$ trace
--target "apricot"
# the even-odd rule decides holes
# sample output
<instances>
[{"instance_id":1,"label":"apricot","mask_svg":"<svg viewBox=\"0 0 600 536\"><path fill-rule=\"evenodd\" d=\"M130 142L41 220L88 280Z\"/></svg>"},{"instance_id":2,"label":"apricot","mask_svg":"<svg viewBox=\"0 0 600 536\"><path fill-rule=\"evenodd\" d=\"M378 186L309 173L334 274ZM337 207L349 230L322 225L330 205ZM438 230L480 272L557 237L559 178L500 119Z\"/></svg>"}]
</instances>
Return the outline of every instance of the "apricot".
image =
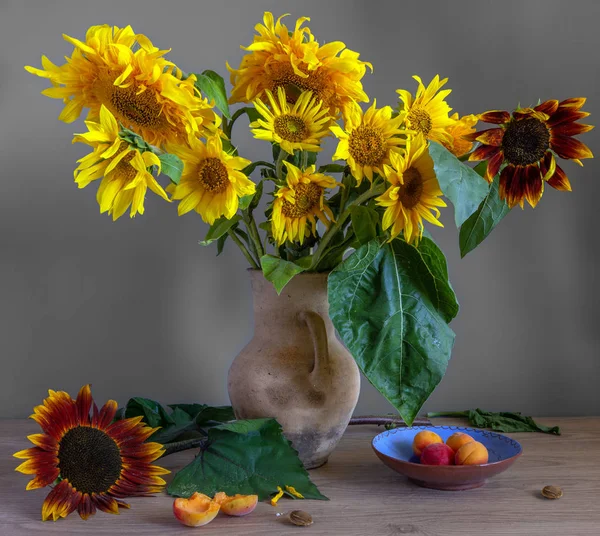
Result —
<instances>
[{"instance_id":1,"label":"apricot","mask_svg":"<svg viewBox=\"0 0 600 536\"><path fill-rule=\"evenodd\" d=\"M416 434L413 440L413 446L412 444L413 451L416 456L421 456L422 452L424 448L431 444L443 443L442 439L439 435L434 432L426 430L423 430Z\"/></svg>"},{"instance_id":2,"label":"apricot","mask_svg":"<svg viewBox=\"0 0 600 536\"><path fill-rule=\"evenodd\" d=\"M475 441L473 437L465 433L460 432L456 432L449 437L446 441L446 444L456 453L459 449L459 448L465 444Z\"/></svg>"},{"instance_id":3,"label":"apricot","mask_svg":"<svg viewBox=\"0 0 600 536\"><path fill-rule=\"evenodd\" d=\"M453 465L455 455L453 450L447 445L443 443L432 443L424 448L421 455L421 464L430 465Z\"/></svg>"},{"instance_id":4,"label":"apricot","mask_svg":"<svg viewBox=\"0 0 600 536\"><path fill-rule=\"evenodd\" d=\"M489 455L486 447L478 442L474 441L465 444L459 448L455 455L455 465L473 465L484 464L488 462Z\"/></svg>"},{"instance_id":5,"label":"apricot","mask_svg":"<svg viewBox=\"0 0 600 536\"><path fill-rule=\"evenodd\" d=\"M227 515L232 516L244 516L252 512L256 508L258 501L258 495L245 495L237 494L233 496L228 496L223 492L219 492L214 496L214 501L220 503L221 511Z\"/></svg>"},{"instance_id":6,"label":"apricot","mask_svg":"<svg viewBox=\"0 0 600 536\"><path fill-rule=\"evenodd\" d=\"M197 527L205 525L211 522L217 515L220 509L220 504L206 495L196 492L189 498L178 498L174 500L173 507L173 511L176 518L184 525L191 527Z\"/></svg>"}]
</instances>

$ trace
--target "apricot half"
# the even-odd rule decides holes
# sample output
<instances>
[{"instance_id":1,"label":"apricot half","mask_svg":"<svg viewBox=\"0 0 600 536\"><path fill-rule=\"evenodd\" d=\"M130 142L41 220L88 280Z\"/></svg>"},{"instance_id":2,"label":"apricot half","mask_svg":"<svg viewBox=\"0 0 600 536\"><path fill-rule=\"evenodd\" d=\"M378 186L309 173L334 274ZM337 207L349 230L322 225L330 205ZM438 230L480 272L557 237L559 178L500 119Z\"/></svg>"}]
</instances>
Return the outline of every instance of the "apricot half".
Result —
<instances>
[{"instance_id":1,"label":"apricot half","mask_svg":"<svg viewBox=\"0 0 600 536\"><path fill-rule=\"evenodd\" d=\"M446 441L446 443L455 453L465 444L475 441L473 437L465 433L460 432L456 432L449 437Z\"/></svg>"},{"instance_id":2,"label":"apricot half","mask_svg":"<svg viewBox=\"0 0 600 536\"><path fill-rule=\"evenodd\" d=\"M424 448L431 444L443 443L442 439L437 433L427 430L423 430L416 434L413 440L413 446L412 444L413 451L416 456L421 456L422 452Z\"/></svg>"},{"instance_id":3,"label":"apricot half","mask_svg":"<svg viewBox=\"0 0 600 536\"><path fill-rule=\"evenodd\" d=\"M424 448L420 458L421 464L428 465L454 465L454 451L447 445L443 443L433 443Z\"/></svg>"},{"instance_id":4,"label":"apricot half","mask_svg":"<svg viewBox=\"0 0 600 536\"><path fill-rule=\"evenodd\" d=\"M205 525L211 522L217 515L220 509L220 504L206 495L196 492L189 499L180 498L175 499L173 505L173 511L176 518L183 524L190 527L197 527Z\"/></svg>"},{"instance_id":5,"label":"apricot half","mask_svg":"<svg viewBox=\"0 0 600 536\"><path fill-rule=\"evenodd\" d=\"M227 496L224 492L220 492L215 495L214 500L220 504L221 511L227 515L234 516L244 516L252 512L256 508L258 501L258 495L245 495L237 494L233 496Z\"/></svg>"},{"instance_id":6,"label":"apricot half","mask_svg":"<svg viewBox=\"0 0 600 536\"><path fill-rule=\"evenodd\" d=\"M484 464L488 462L489 455L486 447L481 443L474 441L465 444L458 449L455 456L455 461L456 465L475 465Z\"/></svg>"}]
</instances>

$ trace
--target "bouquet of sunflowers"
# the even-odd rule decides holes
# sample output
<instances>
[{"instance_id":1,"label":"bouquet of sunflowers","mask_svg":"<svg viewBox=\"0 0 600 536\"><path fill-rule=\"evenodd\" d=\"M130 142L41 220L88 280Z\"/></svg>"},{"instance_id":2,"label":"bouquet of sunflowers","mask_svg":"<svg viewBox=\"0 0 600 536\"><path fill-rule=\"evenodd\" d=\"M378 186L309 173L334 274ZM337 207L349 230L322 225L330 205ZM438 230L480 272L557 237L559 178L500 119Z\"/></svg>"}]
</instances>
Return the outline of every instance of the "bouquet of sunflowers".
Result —
<instances>
[{"instance_id":1,"label":"bouquet of sunflowers","mask_svg":"<svg viewBox=\"0 0 600 536\"><path fill-rule=\"evenodd\" d=\"M179 215L195 211L209 227L202 245L215 243L219 254L229 238L239 247L252 269L261 270L279 292L297 273L328 272L330 316L341 338L369 380L395 407L409 424L445 373L455 336L449 325L459 308L449 280L444 255L427 232L423 222L442 227L440 210L452 202L463 257L481 243L515 205L536 207L547 185L561 191L571 191L570 183L557 158L577 161L593 157L589 148L573 137L593 128L577 121L589 115L581 110L586 99L549 100L511 112L495 110L476 115L451 114L446 78L435 77L427 84L415 75L416 92L398 88L395 106L370 104L361 82L371 65L339 41L320 44L301 18L290 28L267 12L238 68L228 67L232 89L228 93L224 79L214 71L187 73L166 58L168 51L156 48L149 38L128 27L91 26L83 41L64 35L75 49L60 67L43 56L41 69L26 66L26 70L51 82L42 94L65 102L59 120L73 123L86 109L87 132L75 134L73 141L90 145L91 153L79 160L73 176L79 188L98 183L96 197L101 211L116 220L129 211L131 218L143 212L147 190L176 205ZM254 138L271 143L273 162L247 160L235 146L234 125L246 114ZM332 162L317 161L326 142L336 146ZM492 128L476 129L478 123L490 123Z\"/></svg>"},{"instance_id":2,"label":"bouquet of sunflowers","mask_svg":"<svg viewBox=\"0 0 600 536\"><path fill-rule=\"evenodd\" d=\"M409 423L444 375L455 337L448 325L459 310L447 273L445 257L424 228L424 221L442 227L440 209L452 202L462 256L474 249L515 205L536 207L547 184L558 190L570 191L570 184L556 157L578 162L593 155L575 136L593 128L576 121L589 115L581 110L586 99L549 100L511 112L494 110L477 115L451 115L445 79L436 76L427 85L416 75L416 93L400 88L397 106L360 105L370 101L360 81L372 66L338 40L320 45L301 17L291 29L267 11L237 70L227 65L232 87L229 95L223 78L212 70L190 75L174 64L144 35L136 34L131 27L93 26L83 41L64 35L75 49L65 65L57 66L44 56L41 69L26 67L29 72L48 79L53 85L42 93L65 102L59 119L72 123L87 109L87 132L75 135L72 141L88 144L92 151L79 161L74 176L79 189L100 181L96 195L100 210L116 220L128 211L131 217L144 213L144 200L148 189L168 202L176 202L179 215L194 211L210 226L202 245L215 243L219 254L229 238L238 246L252 268L261 269L279 292L298 272L329 272L330 318L364 373ZM251 161L240 155L234 143L234 124L247 114L253 136L272 145L273 162ZM337 144L332 163L316 162L326 142ZM267 199L263 222L255 217L264 195ZM477 122L490 123L492 128L476 131ZM230 104L244 103L233 113Z\"/></svg>"}]
</instances>

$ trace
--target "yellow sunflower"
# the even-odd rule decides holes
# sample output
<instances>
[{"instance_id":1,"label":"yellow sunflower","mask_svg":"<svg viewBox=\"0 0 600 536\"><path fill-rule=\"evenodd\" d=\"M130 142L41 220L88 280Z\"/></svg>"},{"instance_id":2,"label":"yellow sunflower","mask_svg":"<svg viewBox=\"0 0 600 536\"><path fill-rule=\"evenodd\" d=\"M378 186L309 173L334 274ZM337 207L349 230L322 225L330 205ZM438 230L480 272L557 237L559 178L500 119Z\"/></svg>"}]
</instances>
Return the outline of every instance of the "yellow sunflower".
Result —
<instances>
[{"instance_id":1,"label":"yellow sunflower","mask_svg":"<svg viewBox=\"0 0 600 536\"><path fill-rule=\"evenodd\" d=\"M365 175L372 183L374 172L382 174L383 166L390 163L390 156L395 153L399 155L402 151L401 145L407 144L404 135L408 132L399 128L405 119L402 114L392 118L392 109L389 105L377 110L375 100L365 114L357 103L351 103L346 110L345 119L345 131L338 125L331 126L330 129L340 141L332 160L346 160L359 185Z\"/></svg>"},{"instance_id":2,"label":"yellow sunflower","mask_svg":"<svg viewBox=\"0 0 600 536\"><path fill-rule=\"evenodd\" d=\"M438 220L440 213L437 207L446 207L446 203L440 198L442 194L434 170L433 162L428 151L428 144L423 136L419 134L407 142L406 153L403 157L395 153L391 157L391 165L384 165L384 174L387 181L390 185L386 192L376 199L377 204L385 208L382 224L384 231L391 227L391 241L403 231L405 240L409 243L418 243L423 234L423 218L436 226L444 227Z\"/></svg>"},{"instance_id":3,"label":"yellow sunflower","mask_svg":"<svg viewBox=\"0 0 600 536\"><path fill-rule=\"evenodd\" d=\"M475 132L475 126L478 121L478 115L467 115L460 118L457 112L450 117L455 122L446 129L452 138L452 144L447 140L441 142L445 147L457 157L463 156L471 151L474 142L469 141L463 137Z\"/></svg>"},{"instance_id":4,"label":"yellow sunflower","mask_svg":"<svg viewBox=\"0 0 600 536\"><path fill-rule=\"evenodd\" d=\"M279 144L282 149L288 153L292 154L297 150L321 152L320 142L323 137L331 134L328 127L331 120L328 109L322 107L322 102L318 102L310 91L303 92L296 102L292 106L287 102L285 91L282 87L277 87L277 101L269 89L265 91L270 104L270 108L260 99L254 100L254 105L263 118L251 123L252 132L256 138Z\"/></svg>"},{"instance_id":5,"label":"yellow sunflower","mask_svg":"<svg viewBox=\"0 0 600 536\"><path fill-rule=\"evenodd\" d=\"M70 123L78 118L84 107L89 108L88 120L97 120L102 105L106 106L120 123L138 133L149 143L160 146L166 143L186 143L188 136L202 135L205 131L214 132L220 120L208 102L199 95L194 85L196 78L192 75L185 80L176 77L180 72L174 64L163 57L167 51L156 48L146 36L134 33L131 27L121 28L102 25L89 28L84 42L68 36L63 37L75 47L71 57L67 57L67 63L61 66L54 65L47 57L42 57L42 69L25 66L27 72L49 79L54 86L41 92L46 96L64 100L65 106L58 119ZM133 45L140 45L134 53Z\"/></svg>"},{"instance_id":6,"label":"yellow sunflower","mask_svg":"<svg viewBox=\"0 0 600 536\"><path fill-rule=\"evenodd\" d=\"M255 193L255 185L241 170L248 166L251 162L244 158L227 154L223 149L222 141L219 134L207 138L206 144L197 139L190 140L190 147L178 146L171 147L169 151L180 157L184 163L184 170L178 185L174 188L173 199L180 200L178 207L178 214L182 215L192 210L196 211L206 223L211 224L222 215L228 219L232 218L238 210L239 198L248 195Z\"/></svg>"},{"instance_id":7,"label":"yellow sunflower","mask_svg":"<svg viewBox=\"0 0 600 536\"><path fill-rule=\"evenodd\" d=\"M74 174L75 180L79 188L84 188L93 181L103 177L97 193L97 200L100 206L100 212L111 214L114 220L119 219L131 205L130 217L144 213L144 199L148 188L167 201L169 201L167 194L148 170L151 166L157 166L160 172L161 163L157 156L150 151L140 152L137 148L133 148L119 137L119 127L115 118L106 107L101 106L99 117L101 122L86 121L89 132L74 135L73 142L82 142L94 148L93 152L78 161L79 165Z\"/></svg>"},{"instance_id":8,"label":"yellow sunflower","mask_svg":"<svg viewBox=\"0 0 600 536\"><path fill-rule=\"evenodd\" d=\"M418 82L417 94L414 98L409 91L401 89L397 90L403 105L403 110L406 114L406 124L408 129L420 132L428 139L440 143L452 144L453 139L448 130L456 121L448 116L451 110L445 99L452 91L448 89L440 90L448 82L447 78L440 80L439 74L435 76L429 85L425 87L420 77L416 75L412 77Z\"/></svg>"},{"instance_id":9,"label":"yellow sunflower","mask_svg":"<svg viewBox=\"0 0 600 536\"><path fill-rule=\"evenodd\" d=\"M314 164L303 171L285 160L283 164L287 167L287 185L280 188L275 192L272 216L272 233L279 246L287 240L296 241L303 244L305 236L316 235L316 216L327 228L333 220L333 213L324 200L325 188L335 188L339 184L331 177L320 173L316 173Z\"/></svg>"},{"instance_id":10,"label":"yellow sunflower","mask_svg":"<svg viewBox=\"0 0 600 536\"><path fill-rule=\"evenodd\" d=\"M26 490L42 488L60 479L45 499L42 509L42 520L57 520L77 510L82 519L86 519L98 510L118 515L120 507L130 508L128 504L119 499L132 496L144 496L161 491L166 482L159 476L171 472L151 463L164 454L163 446L158 443L145 441L158 429L149 427L142 423L142 417L135 417L113 422L117 409L117 403L111 399L98 411L92 399L90 385L85 385L80 391L75 401L66 392L50 390L42 405L35 407L31 418L41 426L43 433L27 436L35 446L15 453L14 457L25 460L15 470L34 477L27 485Z\"/></svg>"},{"instance_id":11,"label":"yellow sunflower","mask_svg":"<svg viewBox=\"0 0 600 536\"><path fill-rule=\"evenodd\" d=\"M268 89L274 93L279 86L284 88L289 102L293 104L303 91L312 91L325 108L329 108L332 115L337 115L350 101L368 102L368 98L362 87L361 80L366 72L366 66L372 68L370 63L359 60L359 54L346 48L344 43L337 41L320 46L308 28L301 26L310 18L306 17L298 19L294 30L290 31L281 21L285 15L275 21L271 12L264 12L263 24L256 25L257 32L251 45L241 48L248 52L243 58L238 69L233 69L227 64L233 88L230 103L250 102L259 97Z\"/></svg>"}]
</instances>

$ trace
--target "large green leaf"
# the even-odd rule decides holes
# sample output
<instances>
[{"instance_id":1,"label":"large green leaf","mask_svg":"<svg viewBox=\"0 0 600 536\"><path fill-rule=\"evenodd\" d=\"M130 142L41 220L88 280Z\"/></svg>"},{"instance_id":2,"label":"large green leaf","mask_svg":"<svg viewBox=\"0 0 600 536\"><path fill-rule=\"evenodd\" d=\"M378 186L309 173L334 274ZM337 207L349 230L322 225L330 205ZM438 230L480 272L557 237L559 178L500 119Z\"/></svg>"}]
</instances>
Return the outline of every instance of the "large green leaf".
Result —
<instances>
[{"instance_id":1,"label":"large green leaf","mask_svg":"<svg viewBox=\"0 0 600 536\"><path fill-rule=\"evenodd\" d=\"M489 191L489 185L483 178L470 167L464 164L443 146L434 142L430 142L429 151L434 163L434 168L441 190L454 206L456 227L460 227L476 210Z\"/></svg>"},{"instance_id":2,"label":"large green leaf","mask_svg":"<svg viewBox=\"0 0 600 536\"><path fill-rule=\"evenodd\" d=\"M264 255L261 259L261 265L263 274L268 281L272 282L278 294L280 294L283 289L292 278L299 273L303 272L306 269L294 263L272 255Z\"/></svg>"},{"instance_id":3,"label":"large green leaf","mask_svg":"<svg viewBox=\"0 0 600 536\"><path fill-rule=\"evenodd\" d=\"M239 222L243 218L239 215L235 215L230 219L223 217L219 218L212 224L207 233L204 240L199 242L200 245L206 246L217 240L227 233L231 228Z\"/></svg>"},{"instance_id":4,"label":"large green leaf","mask_svg":"<svg viewBox=\"0 0 600 536\"><path fill-rule=\"evenodd\" d=\"M424 238L421 251L399 240L381 245L375 240L359 248L330 274L328 282L329 314L341 338L370 382L392 403L406 422L411 424L422 406L445 373L453 345L455 336L447 323L456 313L457 306L449 282L444 281L445 267L433 245Z\"/></svg>"},{"instance_id":5,"label":"large green leaf","mask_svg":"<svg viewBox=\"0 0 600 536\"><path fill-rule=\"evenodd\" d=\"M196 74L197 80L195 84L202 94L210 100L215 102L215 106L219 109L226 118L231 119L228 103L224 80L218 73L210 70L206 70L201 74Z\"/></svg>"},{"instance_id":6,"label":"large green leaf","mask_svg":"<svg viewBox=\"0 0 600 536\"><path fill-rule=\"evenodd\" d=\"M278 487L292 486L307 499L327 499L310 480L307 472L290 443L284 436L278 422L273 419L258 419L256 420L244 420L211 428L208 432L208 438L195 459L178 473L168 487L168 493L175 496L190 497L195 491L211 496L222 490L228 495L241 494L257 494L261 501L276 493Z\"/></svg>"},{"instance_id":7,"label":"large green leaf","mask_svg":"<svg viewBox=\"0 0 600 536\"><path fill-rule=\"evenodd\" d=\"M510 209L504 200L500 199L498 192L499 184L499 174L494 179L488 193L479 206L476 212L471 215L460 227L459 240L461 258L478 246L491 232L510 210Z\"/></svg>"},{"instance_id":8,"label":"large green leaf","mask_svg":"<svg viewBox=\"0 0 600 536\"><path fill-rule=\"evenodd\" d=\"M158 157L161 163L161 173L169 177L173 183L178 184L182 174L184 168L184 164L180 158L173 154L167 153L159 154Z\"/></svg>"}]
</instances>

